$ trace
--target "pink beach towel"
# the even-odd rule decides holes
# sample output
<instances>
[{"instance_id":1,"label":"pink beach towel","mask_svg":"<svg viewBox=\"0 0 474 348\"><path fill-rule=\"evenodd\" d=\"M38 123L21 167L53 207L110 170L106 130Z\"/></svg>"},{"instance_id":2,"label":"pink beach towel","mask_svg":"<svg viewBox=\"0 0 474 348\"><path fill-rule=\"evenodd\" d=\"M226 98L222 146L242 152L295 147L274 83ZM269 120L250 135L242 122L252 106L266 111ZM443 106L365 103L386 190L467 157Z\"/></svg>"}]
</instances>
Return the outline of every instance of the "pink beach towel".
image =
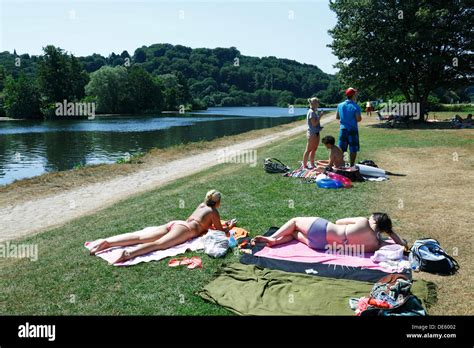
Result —
<instances>
[{"instance_id":1,"label":"pink beach towel","mask_svg":"<svg viewBox=\"0 0 474 348\"><path fill-rule=\"evenodd\" d=\"M305 244L295 240L291 241L291 242L271 247L265 247L254 255L256 256L291 261L298 262L313 263L317 263L356 267L360 267L364 269L373 269L391 273L398 271L397 269L384 267L383 265L373 262L370 257L374 254L372 253L367 253L355 256L351 256L334 253L330 253L323 250L318 251L311 248Z\"/></svg>"},{"instance_id":2,"label":"pink beach towel","mask_svg":"<svg viewBox=\"0 0 474 348\"><path fill-rule=\"evenodd\" d=\"M163 250L151 252L117 264L112 264L115 266L128 266L135 265L142 262L158 261L167 257L175 256L184 253L188 250L193 251L203 249L202 237L197 237L179 245ZM111 260L117 259L118 255L125 250L129 250L135 246L128 246L126 247L115 247L107 249L97 253L96 255L111 264ZM94 242L85 242L84 246L89 250L94 246Z\"/></svg>"}]
</instances>

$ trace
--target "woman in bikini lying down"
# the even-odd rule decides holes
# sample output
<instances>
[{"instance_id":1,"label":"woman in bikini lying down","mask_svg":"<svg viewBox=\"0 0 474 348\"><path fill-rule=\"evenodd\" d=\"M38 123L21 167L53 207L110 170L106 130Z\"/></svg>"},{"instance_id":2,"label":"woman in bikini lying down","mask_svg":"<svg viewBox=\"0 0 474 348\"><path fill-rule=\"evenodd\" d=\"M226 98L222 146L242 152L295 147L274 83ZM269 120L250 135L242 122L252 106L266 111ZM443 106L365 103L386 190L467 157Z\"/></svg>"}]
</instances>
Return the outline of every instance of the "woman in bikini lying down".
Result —
<instances>
[{"instance_id":1,"label":"woman in bikini lying down","mask_svg":"<svg viewBox=\"0 0 474 348\"><path fill-rule=\"evenodd\" d=\"M96 245L90 250L91 255L111 247L122 246L138 245L131 250L122 254L114 263L122 262L143 254L158 250L163 250L183 243L193 238L206 233L211 226L226 233L236 225L234 220L229 222L226 228L222 227L219 213L217 209L220 207L221 199L221 193L215 190L211 190L206 194L204 202L200 204L186 221L178 220L171 221L164 225L153 227L148 227L142 230L118 235L95 241Z\"/></svg>"},{"instance_id":2,"label":"woman in bikini lying down","mask_svg":"<svg viewBox=\"0 0 474 348\"><path fill-rule=\"evenodd\" d=\"M294 239L296 239L314 249L325 249L327 245L345 245L362 245L364 252L373 252L377 250L385 244L380 237L381 232L385 232L393 239L395 243L405 246L408 244L403 240L392 230L392 222L387 214L375 212L368 219L363 217L348 218L337 220L335 224L328 221L322 218L314 217L299 217L291 219L273 234L269 237L261 236L257 236L252 240L252 244L259 243L265 243L270 246L286 243Z\"/></svg>"}]
</instances>

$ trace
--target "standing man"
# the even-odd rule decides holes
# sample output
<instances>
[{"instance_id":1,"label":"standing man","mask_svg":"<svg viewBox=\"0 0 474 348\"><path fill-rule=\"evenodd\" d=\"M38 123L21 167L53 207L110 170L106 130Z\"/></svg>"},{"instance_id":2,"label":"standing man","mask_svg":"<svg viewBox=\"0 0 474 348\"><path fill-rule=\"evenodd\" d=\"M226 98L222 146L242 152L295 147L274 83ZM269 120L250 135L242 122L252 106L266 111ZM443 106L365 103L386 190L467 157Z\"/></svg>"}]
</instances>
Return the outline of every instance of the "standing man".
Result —
<instances>
[{"instance_id":1,"label":"standing man","mask_svg":"<svg viewBox=\"0 0 474 348\"><path fill-rule=\"evenodd\" d=\"M358 122L362 121L361 114L361 110L358 104L355 102L357 94L357 90L351 87L345 91L347 98L346 100L338 105L336 115L336 119L340 120L340 125L339 146L343 152L347 151L348 145L350 152L350 163L351 167L355 165L356 156L360 149L359 145L358 126Z\"/></svg>"}]
</instances>

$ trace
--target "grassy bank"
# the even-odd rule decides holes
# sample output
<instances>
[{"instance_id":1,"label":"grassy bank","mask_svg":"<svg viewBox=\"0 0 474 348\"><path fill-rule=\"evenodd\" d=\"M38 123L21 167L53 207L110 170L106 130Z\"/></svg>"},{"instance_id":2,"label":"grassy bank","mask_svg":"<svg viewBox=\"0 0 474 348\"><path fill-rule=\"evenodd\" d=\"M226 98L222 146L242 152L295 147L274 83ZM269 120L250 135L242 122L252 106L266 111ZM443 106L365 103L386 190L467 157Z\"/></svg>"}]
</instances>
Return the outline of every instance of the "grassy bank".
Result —
<instances>
[{"instance_id":1,"label":"grassy bank","mask_svg":"<svg viewBox=\"0 0 474 348\"><path fill-rule=\"evenodd\" d=\"M203 257L203 270L194 270L169 268L166 261L146 263L128 268L111 267L98 258L88 256L83 245L84 241L140 229L146 226L162 224L172 219L187 217L203 198L206 191L213 187L224 193L221 212L223 218L238 218L240 226L249 230L252 235L263 232L270 226L277 226L294 216L321 216L332 220L350 216L367 216L382 205L391 213L396 213L394 222L401 235L410 241L423 236L415 229L407 229L406 226L416 225L416 215L406 220L395 204L387 204L388 199L396 200L404 189L404 177L393 177L391 181L380 183L361 183L349 190L324 190L296 179L266 174L259 164L256 168L245 164L222 164L200 173L175 182L159 189L126 200L96 214L73 221L61 227L17 242L38 244L39 256L37 261L9 258L0 260L0 314L98 314L201 315L230 315L223 308L205 302L194 294L209 281L222 264L237 261L239 256L229 253L225 259L211 259L204 254L192 253ZM406 149L414 151L431 151L432 147L441 145L451 153L457 149L472 149L473 134L468 131L412 130L381 129L363 126L361 130L362 151L360 158L374 158L388 170L392 170L390 154L405 153ZM277 157L294 168L300 159L305 142L304 135L283 140L258 150L259 163L266 157ZM452 289L472 280L468 265L468 254L460 254L463 274L449 278L441 295L455 297L456 293L448 294ZM465 314L473 311L462 304L465 298L458 298L450 308L434 307L433 312L440 314ZM323 133L336 135L336 123L325 127ZM327 151L320 146L317 158L327 158ZM465 238L470 238L469 231L461 230ZM396 165L395 170L402 170L404 166ZM451 243L446 237L441 244ZM180 200L184 200L184 208L180 208ZM467 162L468 169L472 169L472 162ZM437 221L431 221L431 226L437 226ZM451 208L440 203L448 212Z\"/></svg>"}]
</instances>

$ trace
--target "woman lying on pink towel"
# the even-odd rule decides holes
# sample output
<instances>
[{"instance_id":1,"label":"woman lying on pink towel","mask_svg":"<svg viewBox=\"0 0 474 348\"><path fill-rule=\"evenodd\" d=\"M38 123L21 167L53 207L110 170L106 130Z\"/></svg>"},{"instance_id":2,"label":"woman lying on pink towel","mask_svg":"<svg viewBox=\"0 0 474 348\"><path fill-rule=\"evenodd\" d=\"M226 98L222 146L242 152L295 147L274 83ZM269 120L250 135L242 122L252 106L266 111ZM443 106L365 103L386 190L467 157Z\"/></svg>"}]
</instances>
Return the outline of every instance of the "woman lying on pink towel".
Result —
<instances>
[{"instance_id":1,"label":"woman lying on pink towel","mask_svg":"<svg viewBox=\"0 0 474 348\"><path fill-rule=\"evenodd\" d=\"M206 194L204 202L200 204L186 221L178 220L171 221L164 225L153 227L148 227L142 230L134 232L122 234L93 242L95 245L90 251L91 255L109 248L119 246L126 246L139 244L129 252L125 251L112 263L119 263L130 259L153 251L166 249L183 243L191 239L206 233L211 226L215 229L227 232L235 226L235 221L233 220L227 223L227 227L223 229L218 211L221 201L221 193L215 190L211 190Z\"/></svg>"},{"instance_id":2,"label":"woman lying on pink towel","mask_svg":"<svg viewBox=\"0 0 474 348\"><path fill-rule=\"evenodd\" d=\"M328 221L322 218L314 217L297 217L290 220L269 237L261 236L257 236L252 240L252 244L259 243L265 243L270 246L286 243L294 239L296 239L314 249L323 250L329 245L358 245L363 246L365 252L373 252L379 249L384 243L380 235L381 231L387 233L395 243L405 246L408 244L403 240L392 230L392 222L388 215L384 213L373 213L368 219L363 217L348 218L337 220L335 224Z\"/></svg>"}]
</instances>

